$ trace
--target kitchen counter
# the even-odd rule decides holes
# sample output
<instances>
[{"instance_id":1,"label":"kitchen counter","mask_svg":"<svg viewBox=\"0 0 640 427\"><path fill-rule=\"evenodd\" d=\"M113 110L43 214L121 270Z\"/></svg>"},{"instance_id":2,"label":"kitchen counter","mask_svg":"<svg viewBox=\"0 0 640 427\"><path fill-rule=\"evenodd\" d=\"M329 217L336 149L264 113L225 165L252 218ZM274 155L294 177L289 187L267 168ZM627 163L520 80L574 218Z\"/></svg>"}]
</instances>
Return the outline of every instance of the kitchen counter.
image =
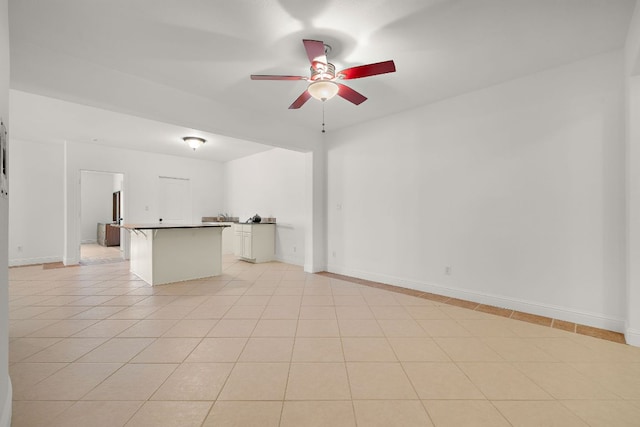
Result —
<instances>
[{"instance_id":1,"label":"kitchen counter","mask_svg":"<svg viewBox=\"0 0 640 427\"><path fill-rule=\"evenodd\" d=\"M237 222L232 224L244 224L253 225L270 224L276 224L276 222L271 222L261 221L260 223L252 222Z\"/></svg>"},{"instance_id":2,"label":"kitchen counter","mask_svg":"<svg viewBox=\"0 0 640 427\"><path fill-rule=\"evenodd\" d=\"M221 223L231 223L252 224L259 224L259 223L255 223L244 221L239 221L239 217L217 217L202 217L202 223L210 224ZM276 217L262 217L261 223L266 224L276 224Z\"/></svg>"},{"instance_id":3,"label":"kitchen counter","mask_svg":"<svg viewBox=\"0 0 640 427\"><path fill-rule=\"evenodd\" d=\"M125 224L120 227L130 231L131 242L130 271L151 285L157 285L216 276L222 274L222 231L231 226L227 224L172 224L154 223L152 224Z\"/></svg>"},{"instance_id":4,"label":"kitchen counter","mask_svg":"<svg viewBox=\"0 0 640 427\"><path fill-rule=\"evenodd\" d=\"M119 226L129 230L152 230L165 229L188 228L195 228L218 227L230 227L230 225L222 223L216 222L212 222L208 223L181 224L156 223L144 224L124 224Z\"/></svg>"},{"instance_id":5,"label":"kitchen counter","mask_svg":"<svg viewBox=\"0 0 640 427\"><path fill-rule=\"evenodd\" d=\"M239 222L239 217L235 217L215 216L211 216L209 217L202 217L201 221L204 223L210 223L223 222L235 223Z\"/></svg>"}]
</instances>

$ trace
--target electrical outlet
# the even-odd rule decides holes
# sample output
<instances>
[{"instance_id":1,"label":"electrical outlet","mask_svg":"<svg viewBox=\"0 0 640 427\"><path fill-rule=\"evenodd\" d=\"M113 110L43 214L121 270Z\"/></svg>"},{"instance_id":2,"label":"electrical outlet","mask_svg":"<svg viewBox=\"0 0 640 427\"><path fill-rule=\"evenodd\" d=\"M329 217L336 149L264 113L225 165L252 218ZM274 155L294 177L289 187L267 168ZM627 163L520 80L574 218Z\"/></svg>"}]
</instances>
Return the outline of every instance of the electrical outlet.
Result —
<instances>
[{"instance_id":1,"label":"electrical outlet","mask_svg":"<svg viewBox=\"0 0 640 427\"><path fill-rule=\"evenodd\" d=\"M336 257L336 251L333 251L332 254L333 257Z\"/></svg>"},{"instance_id":2,"label":"electrical outlet","mask_svg":"<svg viewBox=\"0 0 640 427\"><path fill-rule=\"evenodd\" d=\"M446 266L445 269L445 274L448 275L452 275L452 267L450 266Z\"/></svg>"},{"instance_id":3,"label":"electrical outlet","mask_svg":"<svg viewBox=\"0 0 640 427\"><path fill-rule=\"evenodd\" d=\"M145 206L145 211L149 211L149 206L147 206L149 205Z\"/></svg>"},{"instance_id":4,"label":"electrical outlet","mask_svg":"<svg viewBox=\"0 0 640 427\"><path fill-rule=\"evenodd\" d=\"M17 247L17 251L20 252L22 252L23 248L21 245L18 245Z\"/></svg>"},{"instance_id":5,"label":"electrical outlet","mask_svg":"<svg viewBox=\"0 0 640 427\"><path fill-rule=\"evenodd\" d=\"M293 251L295 254L297 250L296 246L293 246Z\"/></svg>"},{"instance_id":6,"label":"electrical outlet","mask_svg":"<svg viewBox=\"0 0 640 427\"><path fill-rule=\"evenodd\" d=\"M339 203L336 205L336 209L339 211L343 210L342 209L342 205L343 204Z\"/></svg>"}]
</instances>

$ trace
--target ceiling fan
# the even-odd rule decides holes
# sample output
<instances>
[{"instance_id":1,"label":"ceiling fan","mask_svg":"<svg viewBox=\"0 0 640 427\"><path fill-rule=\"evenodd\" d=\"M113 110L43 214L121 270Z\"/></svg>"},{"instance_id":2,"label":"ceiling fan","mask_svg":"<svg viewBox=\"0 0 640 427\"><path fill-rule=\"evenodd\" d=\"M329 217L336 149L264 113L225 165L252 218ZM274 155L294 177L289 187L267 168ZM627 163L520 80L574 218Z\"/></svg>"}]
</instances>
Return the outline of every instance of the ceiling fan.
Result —
<instances>
[{"instance_id":1,"label":"ceiling fan","mask_svg":"<svg viewBox=\"0 0 640 427\"><path fill-rule=\"evenodd\" d=\"M328 62L326 54L331 50L330 46L326 45L321 41L304 39L303 43L311 64L310 71L310 77L300 76L274 75L251 75L251 80L305 80L311 82L306 90L290 105L288 109L298 109L312 97L324 101L338 95L356 105L363 103L367 98L358 92L343 84L338 81L367 77L380 74L395 72L395 65L392 60L353 67L345 69L336 73L334 64Z\"/></svg>"}]
</instances>

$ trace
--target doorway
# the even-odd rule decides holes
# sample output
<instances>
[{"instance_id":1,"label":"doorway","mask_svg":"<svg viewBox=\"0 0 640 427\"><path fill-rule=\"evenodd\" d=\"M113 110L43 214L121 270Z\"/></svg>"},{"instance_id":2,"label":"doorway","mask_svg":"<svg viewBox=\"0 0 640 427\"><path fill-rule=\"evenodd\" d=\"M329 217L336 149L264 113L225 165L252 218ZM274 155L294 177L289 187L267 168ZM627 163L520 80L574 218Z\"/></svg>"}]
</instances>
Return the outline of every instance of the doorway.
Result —
<instances>
[{"instance_id":1,"label":"doorway","mask_svg":"<svg viewBox=\"0 0 640 427\"><path fill-rule=\"evenodd\" d=\"M123 221L123 190L124 174L118 173L82 170L80 184L80 234L81 238L80 245L80 264L95 264L117 262L124 260L124 254L121 236L122 232L120 228L115 226Z\"/></svg>"}]
</instances>

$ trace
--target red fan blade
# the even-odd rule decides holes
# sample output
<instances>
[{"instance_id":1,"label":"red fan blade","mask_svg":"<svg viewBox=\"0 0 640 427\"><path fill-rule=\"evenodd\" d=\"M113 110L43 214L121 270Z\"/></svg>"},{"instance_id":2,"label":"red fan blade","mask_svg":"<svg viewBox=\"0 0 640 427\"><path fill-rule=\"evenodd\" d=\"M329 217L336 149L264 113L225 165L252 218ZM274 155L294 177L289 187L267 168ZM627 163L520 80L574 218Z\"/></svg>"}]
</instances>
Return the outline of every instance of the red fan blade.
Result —
<instances>
[{"instance_id":1,"label":"red fan blade","mask_svg":"<svg viewBox=\"0 0 640 427\"><path fill-rule=\"evenodd\" d=\"M354 67L343 70L338 73L344 79L354 79L366 77L381 74L395 72L396 70L393 60L376 63L359 66Z\"/></svg>"},{"instance_id":2,"label":"red fan blade","mask_svg":"<svg viewBox=\"0 0 640 427\"><path fill-rule=\"evenodd\" d=\"M251 80L305 80L308 78L301 76L295 76L275 75L251 75Z\"/></svg>"},{"instance_id":3,"label":"red fan blade","mask_svg":"<svg viewBox=\"0 0 640 427\"><path fill-rule=\"evenodd\" d=\"M323 64L327 64L327 59L326 57L324 43L321 41L303 39L303 43L309 59L312 65L316 62L319 62Z\"/></svg>"},{"instance_id":4,"label":"red fan blade","mask_svg":"<svg viewBox=\"0 0 640 427\"><path fill-rule=\"evenodd\" d=\"M289 109L298 109L308 101L311 97L310 93L306 90L289 106Z\"/></svg>"},{"instance_id":5,"label":"red fan blade","mask_svg":"<svg viewBox=\"0 0 640 427\"><path fill-rule=\"evenodd\" d=\"M339 88L338 95L356 105L358 105L368 99L358 92L347 86L339 83L337 83Z\"/></svg>"}]
</instances>

